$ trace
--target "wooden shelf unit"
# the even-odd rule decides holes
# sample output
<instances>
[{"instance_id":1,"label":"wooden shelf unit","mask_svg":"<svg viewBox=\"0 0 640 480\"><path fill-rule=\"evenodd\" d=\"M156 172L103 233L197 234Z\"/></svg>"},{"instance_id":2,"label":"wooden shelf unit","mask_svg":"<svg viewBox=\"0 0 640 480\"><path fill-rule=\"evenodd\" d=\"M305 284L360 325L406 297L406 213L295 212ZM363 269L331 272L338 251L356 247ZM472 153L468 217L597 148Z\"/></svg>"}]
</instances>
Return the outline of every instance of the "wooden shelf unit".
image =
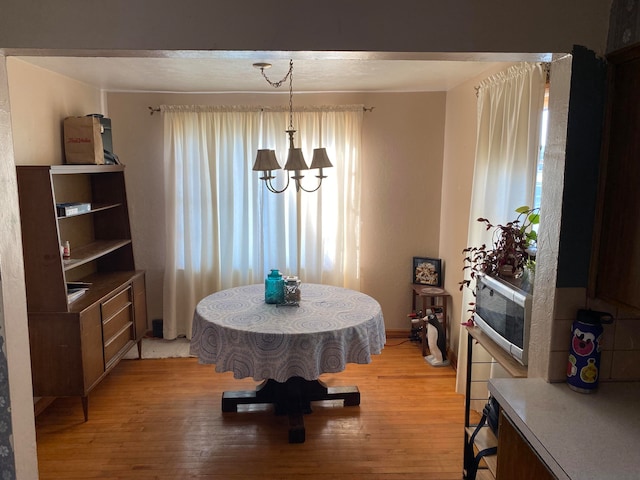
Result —
<instances>
[{"instance_id":1,"label":"wooden shelf unit","mask_svg":"<svg viewBox=\"0 0 640 480\"><path fill-rule=\"evenodd\" d=\"M451 295L443 288L417 284L412 284L412 313L422 312L422 316L420 320L420 330L421 352L423 357L429 354L426 335L427 329L427 322L423 319L426 315L428 309L432 310L436 314L442 325L445 336L445 343L447 350L446 355L449 356L449 351L448 340L449 336L448 331L448 323L447 304ZM422 309L418 311L418 300L421 299Z\"/></svg>"},{"instance_id":2,"label":"wooden shelf unit","mask_svg":"<svg viewBox=\"0 0 640 480\"><path fill-rule=\"evenodd\" d=\"M471 438L477 426L471 424L472 379L473 359L473 342L479 343L493 359L513 378L522 378L527 377L527 368L519 363L507 352L492 340L478 327L466 327L468 334L467 365L467 372L465 398L465 422L463 478L471 480L478 479L495 480L497 474L498 454L487 455L483 457L477 470L472 467L475 458L478 453L486 449L498 446L498 439L487 425L483 426L476 436L472 445Z\"/></svg>"},{"instance_id":3,"label":"wooden shelf unit","mask_svg":"<svg viewBox=\"0 0 640 480\"><path fill-rule=\"evenodd\" d=\"M485 425L479 432L475 438L474 445L474 449L476 453L485 449L499 446L498 445L498 439L490 428ZM497 455L489 455L484 457L482 466L489 470L495 478L497 466ZM470 426L465 428L465 433L469 439L475 431L475 427Z\"/></svg>"},{"instance_id":4,"label":"wooden shelf unit","mask_svg":"<svg viewBox=\"0 0 640 480\"><path fill-rule=\"evenodd\" d=\"M17 174L24 259L34 397L81 396L84 415L88 420L88 394L137 342L140 354L141 340L146 331L147 317L144 272L135 270L124 177L124 165L75 165L37 166L17 166ZM56 204L69 202L91 203L91 211L66 216L58 216ZM87 291L71 303L67 296L67 282L81 282L89 284ZM60 248L67 240L70 244L70 258L63 259Z\"/></svg>"}]
</instances>

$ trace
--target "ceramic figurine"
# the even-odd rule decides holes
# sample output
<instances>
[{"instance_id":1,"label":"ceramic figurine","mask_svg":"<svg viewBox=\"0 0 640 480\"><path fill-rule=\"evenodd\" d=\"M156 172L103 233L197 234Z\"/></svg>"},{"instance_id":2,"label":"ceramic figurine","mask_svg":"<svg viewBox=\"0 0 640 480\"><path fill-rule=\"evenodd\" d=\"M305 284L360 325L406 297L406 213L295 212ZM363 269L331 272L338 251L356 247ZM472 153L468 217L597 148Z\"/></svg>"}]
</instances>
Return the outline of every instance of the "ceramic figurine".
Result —
<instances>
[{"instance_id":1,"label":"ceramic figurine","mask_svg":"<svg viewBox=\"0 0 640 480\"><path fill-rule=\"evenodd\" d=\"M431 365L439 367L442 366L446 366L450 364L446 357L446 337L442 325L435 314L431 310L427 310L427 315L424 319L426 323L427 332L426 335L430 352L431 354L423 358Z\"/></svg>"}]
</instances>

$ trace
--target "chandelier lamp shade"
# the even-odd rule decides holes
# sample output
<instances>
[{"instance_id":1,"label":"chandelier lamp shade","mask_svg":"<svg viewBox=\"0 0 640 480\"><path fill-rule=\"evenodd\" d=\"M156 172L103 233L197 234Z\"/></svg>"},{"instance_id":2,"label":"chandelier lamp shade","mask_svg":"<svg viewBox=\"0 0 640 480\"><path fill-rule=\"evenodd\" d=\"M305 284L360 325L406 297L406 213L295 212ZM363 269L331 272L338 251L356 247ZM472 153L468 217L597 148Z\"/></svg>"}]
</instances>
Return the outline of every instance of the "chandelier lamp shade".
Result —
<instances>
[{"instance_id":1,"label":"chandelier lamp shade","mask_svg":"<svg viewBox=\"0 0 640 480\"><path fill-rule=\"evenodd\" d=\"M301 148L295 148L294 136L296 132L293 126L293 89L292 85L293 71L293 61L290 60L289 70L283 79L277 82L272 82L263 71L272 65L267 63L256 63L252 65L260 69L263 77L272 86L278 89L288 78L289 82L289 126L286 132L289 138L289 146L287 159L283 169L287 172L286 183L281 189L275 188L272 182L275 177L273 172L281 168L273 149L258 149L253 169L264 174L258 178L263 181L270 192L277 193L283 193L288 187L292 178L296 187L296 191L315 192L320 188L323 179L327 178L322 169L332 167L325 148L314 148L311 166L307 165ZM318 182L315 188L307 189L303 187L301 181L304 176L301 171L318 169Z\"/></svg>"}]
</instances>

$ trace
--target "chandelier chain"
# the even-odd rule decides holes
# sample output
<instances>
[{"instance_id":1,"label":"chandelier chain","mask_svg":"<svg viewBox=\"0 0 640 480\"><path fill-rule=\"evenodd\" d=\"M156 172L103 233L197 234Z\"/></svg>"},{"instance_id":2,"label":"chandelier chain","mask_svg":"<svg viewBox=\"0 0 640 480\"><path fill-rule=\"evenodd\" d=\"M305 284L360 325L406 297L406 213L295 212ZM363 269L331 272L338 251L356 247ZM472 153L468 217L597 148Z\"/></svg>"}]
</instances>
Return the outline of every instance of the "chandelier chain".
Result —
<instances>
[{"instance_id":1,"label":"chandelier chain","mask_svg":"<svg viewBox=\"0 0 640 480\"><path fill-rule=\"evenodd\" d=\"M292 102L293 94L292 86L293 78L293 62L294 61L290 60L290 67L288 75L289 75L289 129L293 131L293 106Z\"/></svg>"},{"instance_id":2,"label":"chandelier chain","mask_svg":"<svg viewBox=\"0 0 640 480\"><path fill-rule=\"evenodd\" d=\"M279 88L292 74L293 66L293 62L291 59L289 69L287 73L281 80L277 81L271 81L267 76L264 71L265 67L261 66L260 69L262 75L269 85L273 86L275 88Z\"/></svg>"},{"instance_id":3,"label":"chandelier chain","mask_svg":"<svg viewBox=\"0 0 640 480\"><path fill-rule=\"evenodd\" d=\"M277 81L271 81L267 76L264 71L265 67L261 66L260 69L262 75L269 85L273 86L275 88L279 88L288 78L289 82L289 130L294 130L293 125L293 103L292 105L293 91L292 85L293 79L293 61L294 60L290 59L289 69L287 73L281 80Z\"/></svg>"}]
</instances>

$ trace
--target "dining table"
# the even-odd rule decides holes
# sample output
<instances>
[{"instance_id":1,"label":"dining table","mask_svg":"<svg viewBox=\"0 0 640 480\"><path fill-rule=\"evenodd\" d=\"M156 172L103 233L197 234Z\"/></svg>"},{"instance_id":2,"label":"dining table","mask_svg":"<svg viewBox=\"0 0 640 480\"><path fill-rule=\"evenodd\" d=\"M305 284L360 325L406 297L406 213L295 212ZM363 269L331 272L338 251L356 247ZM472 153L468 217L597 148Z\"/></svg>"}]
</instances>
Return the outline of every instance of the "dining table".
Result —
<instances>
[{"instance_id":1,"label":"dining table","mask_svg":"<svg viewBox=\"0 0 640 480\"><path fill-rule=\"evenodd\" d=\"M251 378L261 383L253 390L225 391L222 397L222 412L238 412L238 405L261 404L273 404L276 415L289 415L289 443L303 443L306 437L303 415L311 413L311 402L329 400L342 400L343 407L360 405L360 392L357 386L329 387L318 378L325 373L335 373L343 371L348 363L366 364L372 362L372 356L382 352L386 339L382 310L378 302L368 295L351 289L323 284L303 283L300 287L300 300L293 305L265 303L265 284L259 284L235 287L216 292L199 301L194 312L190 353L204 364L214 364L216 372L232 372L236 379Z\"/></svg>"}]
</instances>

